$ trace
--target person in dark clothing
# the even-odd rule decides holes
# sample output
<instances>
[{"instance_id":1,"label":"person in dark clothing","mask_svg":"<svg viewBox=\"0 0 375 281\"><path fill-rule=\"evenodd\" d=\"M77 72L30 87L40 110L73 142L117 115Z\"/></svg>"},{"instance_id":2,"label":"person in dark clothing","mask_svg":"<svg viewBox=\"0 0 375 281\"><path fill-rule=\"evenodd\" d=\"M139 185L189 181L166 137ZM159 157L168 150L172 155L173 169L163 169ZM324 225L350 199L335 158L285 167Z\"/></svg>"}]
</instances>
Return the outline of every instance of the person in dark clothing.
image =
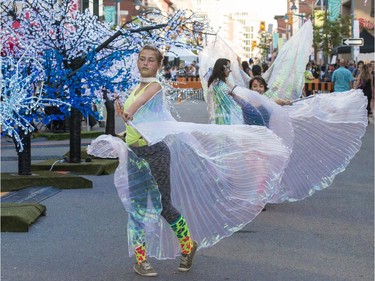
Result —
<instances>
[{"instance_id":1,"label":"person in dark clothing","mask_svg":"<svg viewBox=\"0 0 375 281\"><path fill-rule=\"evenodd\" d=\"M242 70L250 77L251 77L251 70L247 61L242 61L241 66L242 66Z\"/></svg>"},{"instance_id":2,"label":"person in dark clothing","mask_svg":"<svg viewBox=\"0 0 375 281\"><path fill-rule=\"evenodd\" d=\"M254 65L252 69L253 75L254 76L261 76L262 72L262 70L261 66L257 65Z\"/></svg>"},{"instance_id":3,"label":"person in dark clothing","mask_svg":"<svg viewBox=\"0 0 375 281\"><path fill-rule=\"evenodd\" d=\"M262 72L265 73L268 69L269 67L267 63L265 62L263 62L262 65Z\"/></svg>"},{"instance_id":4,"label":"person in dark clothing","mask_svg":"<svg viewBox=\"0 0 375 281\"><path fill-rule=\"evenodd\" d=\"M368 101L367 107L368 115L372 114L371 109L371 103L373 90L373 77L370 72L368 67L366 64L362 64L361 71L356 82L355 88L360 89L362 89L363 93L367 97Z\"/></svg>"}]
</instances>

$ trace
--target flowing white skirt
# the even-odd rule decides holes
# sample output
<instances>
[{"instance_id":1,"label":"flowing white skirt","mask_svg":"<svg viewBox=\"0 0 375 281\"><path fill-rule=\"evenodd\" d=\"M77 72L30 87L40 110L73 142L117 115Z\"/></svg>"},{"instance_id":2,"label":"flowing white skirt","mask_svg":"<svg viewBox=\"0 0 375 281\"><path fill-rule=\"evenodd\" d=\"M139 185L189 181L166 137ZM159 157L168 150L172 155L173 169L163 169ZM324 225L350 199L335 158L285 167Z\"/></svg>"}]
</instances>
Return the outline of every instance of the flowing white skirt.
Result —
<instances>
[{"instance_id":1,"label":"flowing white skirt","mask_svg":"<svg viewBox=\"0 0 375 281\"><path fill-rule=\"evenodd\" d=\"M283 144L282 140L266 127L241 125L227 126L223 125L195 124L175 121L167 109L162 92L155 96L135 114L132 124L150 144L162 141L168 145L171 153L171 196L173 205L180 210L187 222L193 239L198 242L199 248L208 247L239 230L255 218L274 194L286 166L290 152ZM149 172L138 175L137 182L141 181L143 176L149 204L142 219L139 210L134 209L130 191L135 184L129 181L128 162L134 156L130 149L121 139L107 135L96 138L88 148L90 154L102 157L118 156L120 163L115 174L115 184L122 202L129 213L136 214L140 221L146 225L146 246L148 255L160 259L173 258L181 252L179 244L167 222L159 216L160 210L158 202L151 200L158 196L149 186ZM129 254L132 255L132 245L129 244ZM136 178L131 174L132 182Z\"/></svg>"}]
</instances>

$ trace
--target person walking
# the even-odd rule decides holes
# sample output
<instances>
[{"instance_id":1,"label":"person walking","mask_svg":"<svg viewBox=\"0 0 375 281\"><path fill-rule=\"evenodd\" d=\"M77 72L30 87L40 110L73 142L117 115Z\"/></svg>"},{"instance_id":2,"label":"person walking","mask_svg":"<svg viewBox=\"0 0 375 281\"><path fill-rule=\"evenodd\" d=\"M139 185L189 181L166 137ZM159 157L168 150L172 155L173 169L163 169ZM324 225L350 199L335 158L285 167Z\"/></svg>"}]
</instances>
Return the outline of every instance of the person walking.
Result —
<instances>
[{"instance_id":1,"label":"person walking","mask_svg":"<svg viewBox=\"0 0 375 281\"><path fill-rule=\"evenodd\" d=\"M332 75L331 80L333 83L334 92L343 92L348 91L353 88L353 83L354 79L351 72L347 69L345 67L345 60L343 59L339 59L338 62L339 68L334 71Z\"/></svg>"},{"instance_id":2,"label":"person walking","mask_svg":"<svg viewBox=\"0 0 375 281\"><path fill-rule=\"evenodd\" d=\"M251 72L251 69L247 61L242 61L241 63L242 69L250 78L252 74Z\"/></svg>"},{"instance_id":3,"label":"person walking","mask_svg":"<svg viewBox=\"0 0 375 281\"><path fill-rule=\"evenodd\" d=\"M368 103L366 108L369 116L372 114L371 109L371 103L373 90L373 76L370 72L369 68L366 64L362 64L361 71L356 82L355 88L358 89L362 89L362 90L364 94L367 98L368 99Z\"/></svg>"}]
</instances>

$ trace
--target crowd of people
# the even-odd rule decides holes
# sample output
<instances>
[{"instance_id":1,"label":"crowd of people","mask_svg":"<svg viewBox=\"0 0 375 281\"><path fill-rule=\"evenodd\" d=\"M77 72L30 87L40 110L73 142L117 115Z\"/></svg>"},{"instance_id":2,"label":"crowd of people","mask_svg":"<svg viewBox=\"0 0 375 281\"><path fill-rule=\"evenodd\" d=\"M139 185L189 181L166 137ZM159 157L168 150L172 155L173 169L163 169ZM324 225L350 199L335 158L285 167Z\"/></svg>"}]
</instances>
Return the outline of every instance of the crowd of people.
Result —
<instances>
[{"instance_id":1,"label":"crowd of people","mask_svg":"<svg viewBox=\"0 0 375 281\"><path fill-rule=\"evenodd\" d=\"M194 61L189 64L180 64L179 66L173 65L174 66L167 65L163 67L162 72L163 77L168 80L176 81L177 77L198 77L199 75L199 64L195 61Z\"/></svg>"},{"instance_id":2,"label":"crowd of people","mask_svg":"<svg viewBox=\"0 0 375 281\"><path fill-rule=\"evenodd\" d=\"M307 63L304 75L305 83L322 82L330 82L333 84L332 91L337 92L347 91L351 89L362 89L365 95L368 99L368 103L367 108L369 117L372 115L374 98L375 61L373 60L367 63L361 60L356 63L352 59L347 62L343 59L338 59L335 64L330 63L325 65L319 65L312 61ZM192 63L178 66L164 66L162 72L163 77L169 80L176 81L177 77L199 77L199 65L195 60ZM274 55L271 60L261 62L257 57L251 58L247 61L239 61L241 68L250 78L259 77L268 70L274 59ZM308 96L317 92L313 91L304 90L304 96ZM279 100L278 103L282 104L290 102ZM255 85L258 85L258 79L255 79Z\"/></svg>"},{"instance_id":3,"label":"crowd of people","mask_svg":"<svg viewBox=\"0 0 375 281\"><path fill-rule=\"evenodd\" d=\"M330 63L330 64L320 66L314 62L308 62L306 65L306 69L304 75L305 83L322 82L329 82L333 83L332 92L343 92L352 89L361 89L368 100L367 111L368 109L368 116L372 116L374 98L375 64L374 59L367 63L361 60L356 63L352 60L346 61L345 59L339 58L335 64ZM254 59L249 59L250 64L246 61L242 61L241 64L242 70L251 78L258 76L260 76L268 70L270 63L265 62L261 63L254 63ZM315 91L309 91L305 90L303 95L308 96L315 93Z\"/></svg>"}]
</instances>

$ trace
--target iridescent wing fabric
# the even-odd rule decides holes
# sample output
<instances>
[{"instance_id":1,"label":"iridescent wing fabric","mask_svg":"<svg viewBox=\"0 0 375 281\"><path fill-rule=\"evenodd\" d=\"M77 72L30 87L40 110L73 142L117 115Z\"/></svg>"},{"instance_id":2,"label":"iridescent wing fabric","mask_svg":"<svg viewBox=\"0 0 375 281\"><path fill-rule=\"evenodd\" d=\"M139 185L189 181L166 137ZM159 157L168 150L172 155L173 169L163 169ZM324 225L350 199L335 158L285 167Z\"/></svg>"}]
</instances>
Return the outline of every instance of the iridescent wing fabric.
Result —
<instances>
[{"instance_id":1,"label":"iridescent wing fabric","mask_svg":"<svg viewBox=\"0 0 375 281\"><path fill-rule=\"evenodd\" d=\"M289 155L289 151L282 143L281 139L264 126L198 124L175 121L169 111L163 93L159 92L134 115L132 126L151 144L162 141L167 144L171 152L171 178L172 202L179 209L186 219L189 226L192 238L198 242L199 248L208 247L239 230L256 217L273 195L282 173L286 166ZM150 221L145 223L146 228L151 227L152 231L147 233L146 240L148 254L159 259L172 258L180 254L180 246L172 231L166 221L161 217L157 224ZM122 172L115 175L115 182L121 174L122 178L126 177L127 158L120 158L120 163L118 169ZM131 188L123 185L115 185L119 190L119 195L123 193L121 189ZM112 150L122 153L117 147ZM107 142L112 142L112 138L108 137ZM91 153L97 149L90 148Z\"/></svg>"},{"instance_id":2,"label":"iridescent wing fabric","mask_svg":"<svg viewBox=\"0 0 375 281\"><path fill-rule=\"evenodd\" d=\"M279 106L267 97L260 95L256 92L244 87L238 86L233 90L234 97L229 96L228 93L230 90L226 83L220 81L212 83L207 92L207 100L209 116L211 123L228 125L233 124L242 124L266 126L282 138L285 146L291 151L293 147L293 141L294 133L289 115Z\"/></svg>"},{"instance_id":3,"label":"iridescent wing fabric","mask_svg":"<svg viewBox=\"0 0 375 281\"><path fill-rule=\"evenodd\" d=\"M312 50L313 38L313 28L310 20L305 22L301 29L286 42L279 51L275 60L270 67L262 76L266 81L269 89L265 95L273 99L282 98L280 99L294 100L301 97L304 84L304 71L309 60L309 56Z\"/></svg>"},{"instance_id":4,"label":"iridescent wing fabric","mask_svg":"<svg viewBox=\"0 0 375 281\"><path fill-rule=\"evenodd\" d=\"M207 82L213 67L217 59L221 58L225 58L231 61L231 75L228 79L228 84L231 88L235 85L241 86L246 88L250 87L249 86L250 77L244 72L240 69L239 64L238 57L222 38L218 36L210 36L207 40L207 45L203 50L199 52L199 74L202 82L202 86L204 94L205 100L207 100L207 95L208 89Z\"/></svg>"},{"instance_id":5,"label":"iridescent wing fabric","mask_svg":"<svg viewBox=\"0 0 375 281\"><path fill-rule=\"evenodd\" d=\"M289 115L291 119L294 132L293 148L288 165L282 178L279 192L269 202L278 203L285 201L296 201L301 200L314 194L316 190L321 190L330 186L336 175L344 171L350 161L360 149L362 143L361 139L365 133L368 122L366 109L367 99L361 90L349 91L350 92L323 94L317 95L313 98L307 99L296 103L291 106L286 106L282 107Z\"/></svg>"},{"instance_id":6,"label":"iridescent wing fabric","mask_svg":"<svg viewBox=\"0 0 375 281\"><path fill-rule=\"evenodd\" d=\"M283 139L285 145L292 151L289 162L274 196L269 202L276 203L301 200L312 195L316 190L320 190L329 186L337 174L344 171L349 162L360 148L361 139L367 127L366 106L366 99L361 91L353 91L345 93L322 94L296 102L291 106L280 106L275 104L269 109L271 122L268 127ZM311 22L307 22L293 38L284 46L270 70L265 75L271 86L272 92L268 96L275 99L279 98L296 99L300 97L304 77L303 73L310 53L312 30ZM238 85L233 92L254 105L261 104L266 105L265 101L255 101L254 97L259 94L249 91L246 84L249 79L242 70L233 51L219 38L213 38L200 54L200 73L202 81L207 81L204 76L213 65L218 58L228 58L231 62L231 72L228 89ZM215 116L213 110L218 106L214 104L213 91L205 86L206 99L210 116ZM231 107L236 116L242 116L237 107ZM228 97L218 99L229 103L235 102ZM223 95L220 91L216 92L219 96ZM283 114L276 113L278 108ZM238 124L233 122L225 124Z\"/></svg>"},{"instance_id":7,"label":"iridescent wing fabric","mask_svg":"<svg viewBox=\"0 0 375 281\"><path fill-rule=\"evenodd\" d=\"M275 99L279 98L283 99L294 100L300 98L302 93L302 89L304 84L304 73L312 48L313 36L312 25L311 21L307 21L295 35L291 39L287 41L279 51L274 63L270 67L262 76L266 80L269 89L265 95L271 98ZM248 89L250 78L241 68L239 58L220 36L211 36L208 40L207 45L199 54L200 68L199 73L202 81L207 81L202 83L203 88L206 96L208 91L207 85L208 75L210 68L212 69L217 59L222 58L228 58L231 62L231 75L228 82L229 86L239 85Z\"/></svg>"},{"instance_id":8,"label":"iridescent wing fabric","mask_svg":"<svg viewBox=\"0 0 375 281\"><path fill-rule=\"evenodd\" d=\"M152 176L148 166L143 159L138 158L129 148L122 139L108 135L103 135L95 139L87 149L88 154L103 158L119 158L120 164L115 172L114 183L117 189L120 199L128 213L136 220L141 223L147 223L151 225L158 222L160 214L162 209L161 204L161 196L156 183Z\"/></svg>"}]
</instances>

